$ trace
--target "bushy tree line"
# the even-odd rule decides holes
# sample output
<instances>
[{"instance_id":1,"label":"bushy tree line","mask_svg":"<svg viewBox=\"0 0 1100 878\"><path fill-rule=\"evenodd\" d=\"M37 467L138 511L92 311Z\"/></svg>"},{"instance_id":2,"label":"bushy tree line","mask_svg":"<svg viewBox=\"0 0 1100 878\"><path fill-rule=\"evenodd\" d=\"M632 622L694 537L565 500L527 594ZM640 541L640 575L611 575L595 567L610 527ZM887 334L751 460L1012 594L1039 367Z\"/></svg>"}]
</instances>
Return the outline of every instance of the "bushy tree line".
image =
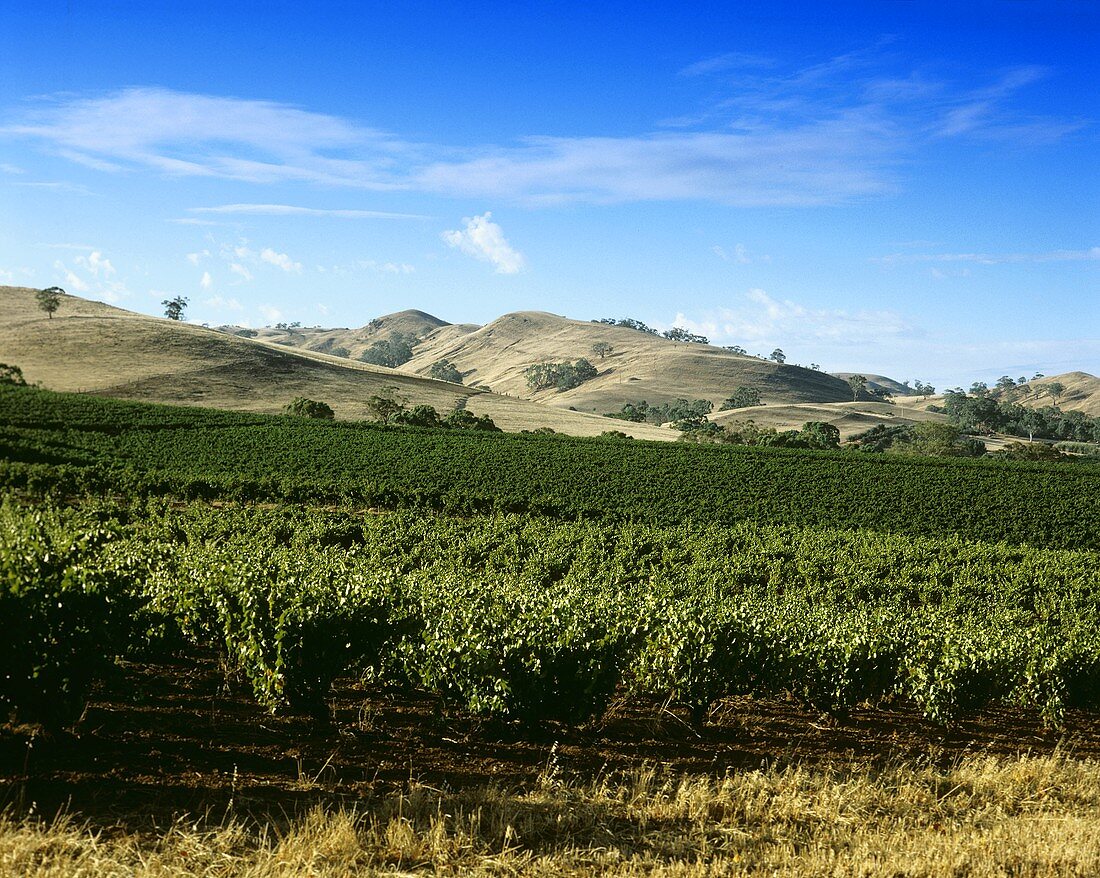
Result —
<instances>
[{"instance_id":1,"label":"bushy tree line","mask_svg":"<svg viewBox=\"0 0 1100 878\"><path fill-rule=\"evenodd\" d=\"M997 399L986 389L983 393L984 384L976 384L969 393L960 389L948 391L945 395L942 410L960 431L970 433L988 433L996 431L1020 437L1089 442L1100 442L1100 418L1092 418L1080 411L1065 411L1052 406L1035 409L1026 407L1015 402Z\"/></svg>"},{"instance_id":2,"label":"bushy tree line","mask_svg":"<svg viewBox=\"0 0 1100 878\"><path fill-rule=\"evenodd\" d=\"M963 434L954 425L935 422L924 422L912 425L891 425L879 424L852 438L847 447L860 451L876 453L904 453L925 456L980 457L986 453L986 445L980 440Z\"/></svg>"},{"instance_id":3,"label":"bushy tree line","mask_svg":"<svg viewBox=\"0 0 1100 878\"><path fill-rule=\"evenodd\" d=\"M758 425L751 420L722 426L709 421L696 426L681 423L676 425L684 431L680 439L689 442L752 446L825 450L839 448L840 430L827 422L806 422L800 430L779 431L774 428Z\"/></svg>"},{"instance_id":4,"label":"bushy tree line","mask_svg":"<svg viewBox=\"0 0 1100 878\"><path fill-rule=\"evenodd\" d=\"M625 404L619 412L607 413L607 417L639 423L647 422L656 424L703 421L713 409L713 405L709 400L699 399L691 401L683 398L678 398L670 403L651 405L644 401Z\"/></svg>"},{"instance_id":5,"label":"bushy tree line","mask_svg":"<svg viewBox=\"0 0 1100 878\"><path fill-rule=\"evenodd\" d=\"M573 363L565 362L543 363L535 364L525 369L524 374L528 387L532 392L555 387L559 392L574 388L598 375L598 370L589 360L582 358Z\"/></svg>"}]
</instances>

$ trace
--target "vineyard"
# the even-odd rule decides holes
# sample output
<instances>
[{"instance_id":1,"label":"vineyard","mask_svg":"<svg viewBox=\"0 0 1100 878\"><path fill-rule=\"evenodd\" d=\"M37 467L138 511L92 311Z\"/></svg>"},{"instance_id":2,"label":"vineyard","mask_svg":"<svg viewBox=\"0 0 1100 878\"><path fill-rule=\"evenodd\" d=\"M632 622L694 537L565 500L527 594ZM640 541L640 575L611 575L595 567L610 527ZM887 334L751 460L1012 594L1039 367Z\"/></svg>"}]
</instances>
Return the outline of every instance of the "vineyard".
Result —
<instances>
[{"instance_id":1,"label":"vineyard","mask_svg":"<svg viewBox=\"0 0 1100 878\"><path fill-rule=\"evenodd\" d=\"M132 821L238 807L308 839L309 858L338 823L346 839L327 874L348 874L350 863L497 874L502 856L522 875L545 837L552 856L584 863L678 862L686 850L752 869L833 845L840 824L936 839L950 820L982 833L1010 778L1036 770L1012 801L1013 833L1028 831L1032 807L1092 827L1094 793L1068 790L1055 763L960 763L847 778L831 765L803 770L808 737L824 741L829 758L854 759L853 734L873 759L902 745L910 755L954 736L962 758L985 723L1003 755L1039 745L1059 759L1063 743L1100 754L1095 720L1100 702L1100 468L1087 464L988 462L421 429L172 408L17 388L0 390L0 714L0 757L8 808L83 808ZM36 836L0 819L0 854L34 872L51 851L107 850L40 827ZM163 846L189 875L207 838L225 875L227 850L264 851L267 828L248 844L233 823L226 836L177 832ZM921 799L903 816L805 819L806 801L826 813L859 786L880 816L902 787ZM447 809L496 807L504 767L522 779L506 824L460 830ZM656 782L606 774L611 762L631 770L657 762L695 771ZM1061 855L1092 863L1094 843L1064 846L1048 831L1036 863ZM384 782L401 791L422 771L436 778L429 797L384 799ZM950 803L985 783L996 805ZM776 806L755 825L761 783ZM964 847L972 863L988 855L985 837ZM747 800L715 818L716 803L743 794ZM788 758L788 773L751 773ZM577 768L566 780L558 763L565 753ZM37 838L23 860L9 850ZM572 815L592 808L587 831ZM308 802L326 809L301 819Z\"/></svg>"},{"instance_id":2,"label":"vineyard","mask_svg":"<svg viewBox=\"0 0 1100 878\"><path fill-rule=\"evenodd\" d=\"M508 514L462 518L401 513L361 517L348 512L281 507L90 503L79 508L27 507L8 501L0 513L0 603L21 636L7 640L2 700L24 718L56 722L80 714L83 697L111 655L157 657L189 645L217 648L227 673L269 711L287 709L324 719L331 683L342 676L433 693L445 705L529 724L588 721L600 716L615 697L634 694L682 705L700 725L723 697L787 695L839 719L857 704L907 698L929 718L945 723L997 701L1034 707L1055 725L1067 710L1100 707L1100 559L1092 553L843 531L744 525L660 527L635 523L562 522Z\"/></svg>"},{"instance_id":3,"label":"vineyard","mask_svg":"<svg viewBox=\"0 0 1100 878\"><path fill-rule=\"evenodd\" d=\"M686 521L732 525L746 521L834 529L861 528L913 536L950 537L1067 549L1100 549L1100 468L1094 465L915 458L790 449L666 445L641 441L435 430L228 413L132 403L30 389L0 388L0 447L6 460L0 469L0 484L37 493L120 493L131 496L339 503L469 514L504 511L574 520L633 521L668 526Z\"/></svg>"}]
</instances>

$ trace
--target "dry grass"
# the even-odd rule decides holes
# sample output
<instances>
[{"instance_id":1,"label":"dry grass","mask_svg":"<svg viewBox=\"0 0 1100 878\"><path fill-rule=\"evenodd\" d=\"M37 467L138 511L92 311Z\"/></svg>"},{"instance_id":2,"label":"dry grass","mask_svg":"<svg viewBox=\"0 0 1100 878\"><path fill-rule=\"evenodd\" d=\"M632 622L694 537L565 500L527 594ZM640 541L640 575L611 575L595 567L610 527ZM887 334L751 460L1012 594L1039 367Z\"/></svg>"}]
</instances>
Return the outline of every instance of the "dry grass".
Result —
<instances>
[{"instance_id":1,"label":"dry grass","mask_svg":"<svg viewBox=\"0 0 1100 878\"><path fill-rule=\"evenodd\" d=\"M260 824L242 817L216 824L182 819L158 833L92 828L69 818L48 822L0 820L0 873L13 876L251 876L342 876L356 874L529 875L1054 876L1100 875L1100 764L1055 757L971 757L948 769L902 763L882 771L857 767L799 768L736 773L721 779L677 776L650 769L626 777L578 784L564 781L549 772L536 787L520 794L492 787L453 793L413 785L403 794L364 800L357 811L314 811L296 821Z\"/></svg>"},{"instance_id":2,"label":"dry grass","mask_svg":"<svg viewBox=\"0 0 1100 878\"><path fill-rule=\"evenodd\" d=\"M673 440L677 434L651 425L634 425L493 394L304 349L236 337L194 325L151 317L67 295L51 320L35 306L33 289L0 286L0 362L21 366L27 380L53 390L93 392L121 398L264 413L278 413L297 395L325 401L344 419L370 419L366 399L392 385L407 405L430 404L445 414L462 398L474 414L487 414L507 432L546 427L573 435L597 435L608 429L621 429L639 438Z\"/></svg>"}]
</instances>

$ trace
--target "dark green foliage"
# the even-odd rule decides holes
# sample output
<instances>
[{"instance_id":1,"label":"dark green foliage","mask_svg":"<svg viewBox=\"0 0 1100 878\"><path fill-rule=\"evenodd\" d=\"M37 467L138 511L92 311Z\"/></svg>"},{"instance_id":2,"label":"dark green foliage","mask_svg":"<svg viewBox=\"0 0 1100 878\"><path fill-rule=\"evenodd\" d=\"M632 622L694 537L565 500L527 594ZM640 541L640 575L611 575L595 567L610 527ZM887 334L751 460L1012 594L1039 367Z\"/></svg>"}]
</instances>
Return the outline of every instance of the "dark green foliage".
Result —
<instances>
[{"instance_id":1,"label":"dark green foliage","mask_svg":"<svg viewBox=\"0 0 1100 878\"><path fill-rule=\"evenodd\" d=\"M404 506L471 512L493 510L527 511L569 518L633 519L668 524L696 521L730 524L745 520L969 538L1067 548L1100 548L1100 470L1090 464L923 458L910 455L857 455L849 452L643 442L611 443L594 438L502 434L471 430L387 430L380 426L159 406L0 385L0 484L38 492L100 492L330 502L344 498L369 505ZM777 442L779 434L742 424L733 428Z\"/></svg>"},{"instance_id":2,"label":"dark green foliage","mask_svg":"<svg viewBox=\"0 0 1100 878\"><path fill-rule=\"evenodd\" d=\"M165 309L165 315L168 319L178 321L183 319L189 300L187 297L179 296L173 297L175 298L163 300L161 304Z\"/></svg>"},{"instance_id":3,"label":"dark green foliage","mask_svg":"<svg viewBox=\"0 0 1100 878\"><path fill-rule=\"evenodd\" d=\"M840 430L834 425L824 422L811 421L804 424L798 437L806 448L823 450L839 448Z\"/></svg>"},{"instance_id":4,"label":"dark green foliage","mask_svg":"<svg viewBox=\"0 0 1100 878\"><path fill-rule=\"evenodd\" d=\"M419 342L416 336L407 333L395 332L390 338L373 342L359 357L362 362L394 368L402 365L412 359L414 346Z\"/></svg>"},{"instance_id":5,"label":"dark green foliage","mask_svg":"<svg viewBox=\"0 0 1100 878\"><path fill-rule=\"evenodd\" d=\"M525 369L524 373L528 387L532 392L554 387L560 392L571 389L597 376L598 371L588 359L582 358L571 364L567 362L535 364Z\"/></svg>"},{"instance_id":6,"label":"dark green foliage","mask_svg":"<svg viewBox=\"0 0 1100 878\"><path fill-rule=\"evenodd\" d=\"M451 382L451 383L462 384L462 373L448 359L441 359L432 364L429 371L429 375L434 379Z\"/></svg>"},{"instance_id":7,"label":"dark green foliage","mask_svg":"<svg viewBox=\"0 0 1100 878\"><path fill-rule=\"evenodd\" d=\"M440 427L441 423L437 410L433 406L421 404L414 407L410 410L398 412L393 419L394 423L410 426L429 427Z\"/></svg>"},{"instance_id":8,"label":"dark green foliage","mask_svg":"<svg viewBox=\"0 0 1100 878\"><path fill-rule=\"evenodd\" d=\"M0 363L0 384L14 386L26 386L27 384L20 367L8 364Z\"/></svg>"},{"instance_id":9,"label":"dark green foliage","mask_svg":"<svg viewBox=\"0 0 1100 878\"><path fill-rule=\"evenodd\" d=\"M672 341L703 344L709 344L709 339L702 335L695 334L681 327L674 327L662 333L663 337Z\"/></svg>"},{"instance_id":10,"label":"dark green foliage","mask_svg":"<svg viewBox=\"0 0 1100 878\"><path fill-rule=\"evenodd\" d=\"M592 322L608 325L624 327L649 334L656 335L658 334L657 330L650 327L641 321L631 318L623 318L619 319L611 318L601 318Z\"/></svg>"},{"instance_id":11,"label":"dark green foliage","mask_svg":"<svg viewBox=\"0 0 1100 878\"><path fill-rule=\"evenodd\" d=\"M729 410L746 407L757 406L762 404L760 391L756 388L744 386L738 386L731 395L725 399L719 408L719 411Z\"/></svg>"},{"instance_id":12,"label":"dark green foliage","mask_svg":"<svg viewBox=\"0 0 1100 878\"><path fill-rule=\"evenodd\" d=\"M328 404L303 397L297 397L285 407L284 411L288 414L303 417L333 420L334 412Z\"/></svg>"},{"instance_id":13,"label":"dark green foliage","mask_svg":"<svg viewBox=\"0 0 1100 878\"><path fill-rule=\"evenodd\" d=\"M476 416L464 408L454 410L443 420L442 425L450 428L491 432L501 432L488 415Z\"/></svg>"},{"instance_id":14,"label":"dark green foliage","mask_svg":"<svg viewBox=\"0 0 1100 878\"><path fill-rule=\"evenodd\" d=\"M41 310L47 313L49 319L52 319L52 314L57 311L60 306L62 296L66 295L65 291L59 287L51 287L37 291L35 295L36 303Z\"/></svg>"}]
</instances>

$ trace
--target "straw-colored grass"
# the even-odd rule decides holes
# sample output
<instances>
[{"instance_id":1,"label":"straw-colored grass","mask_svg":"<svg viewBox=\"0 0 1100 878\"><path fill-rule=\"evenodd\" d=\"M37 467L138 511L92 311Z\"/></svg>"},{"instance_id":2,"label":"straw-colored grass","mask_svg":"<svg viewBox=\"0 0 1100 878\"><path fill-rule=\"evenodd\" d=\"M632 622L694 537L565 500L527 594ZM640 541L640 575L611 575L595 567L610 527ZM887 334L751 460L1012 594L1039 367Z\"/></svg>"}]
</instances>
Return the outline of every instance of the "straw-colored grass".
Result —
<instances>
[{"instance_id":1,"label":"straw-colored grass","mask_svg":"<svg viewBox=\"0 0 1100 878\"><path fill-rule=\"evenodd\" d=\"M52 822L0 819L0 874L7 876L210 876L334 876L388 874L495 875L559 875L1022 876L1094 876L1100 874L1100 764L1056 756L1010 758L970 757L949 769L903 763L887 769L807 767L741 772L719 779L642 770L629 777L574 784L547 773L537 787L521 793L491 787L452 793L414 785L403 793L364 800L356 810L316 810L292 822L258 823L244 815L214 825L182 819L158 834L119 829L94 829L71 817Z\"/></svg>"}]
</instances>

